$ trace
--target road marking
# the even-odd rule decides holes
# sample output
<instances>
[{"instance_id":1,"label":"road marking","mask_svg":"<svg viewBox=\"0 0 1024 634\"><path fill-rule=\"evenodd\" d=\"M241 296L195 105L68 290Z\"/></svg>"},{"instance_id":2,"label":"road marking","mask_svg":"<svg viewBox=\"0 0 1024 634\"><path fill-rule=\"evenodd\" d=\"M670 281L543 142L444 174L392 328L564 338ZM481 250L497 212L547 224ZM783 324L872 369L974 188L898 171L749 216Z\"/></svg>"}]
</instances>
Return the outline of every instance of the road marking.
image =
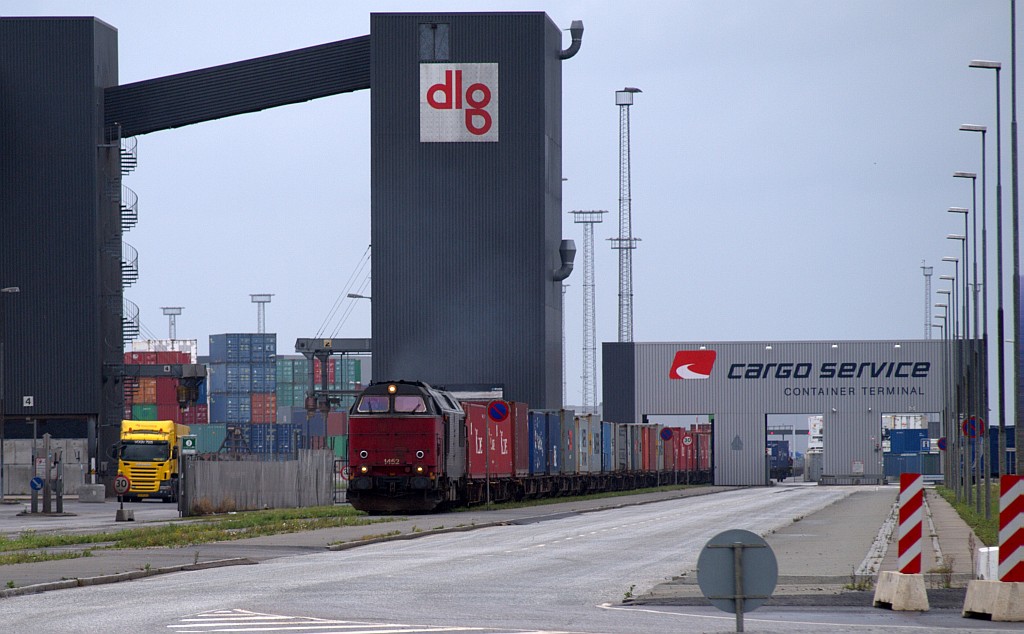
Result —
<instances>
[{"instance_id":1,"label":"road marking","mask_svg":"<svg viewBox=\"0 0 1024 634\"><path fill-rule=\"evenodd\" d=\"M336 620L319 618L261 613L240 609L210 611L180 619L178 623L166 626L176 633L261 632L310 632L316 634L418 634L452 632L463 632L485 634L530 634L524 631L470 627L402 624Z\"/></svg>"}]
</instances>

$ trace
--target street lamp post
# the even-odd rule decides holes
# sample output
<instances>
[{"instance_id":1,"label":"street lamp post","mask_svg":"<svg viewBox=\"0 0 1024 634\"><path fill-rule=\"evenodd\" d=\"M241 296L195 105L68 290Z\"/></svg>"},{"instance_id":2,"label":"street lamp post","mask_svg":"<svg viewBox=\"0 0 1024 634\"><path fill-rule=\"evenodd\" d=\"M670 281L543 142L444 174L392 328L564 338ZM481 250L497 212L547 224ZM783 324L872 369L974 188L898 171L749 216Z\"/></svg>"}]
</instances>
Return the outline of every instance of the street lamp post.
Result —
<instances>
[{"instance_id":1,"label":"street lamp post","mask_svg":"<svg viewBox=\"0 0 1024 634\"><path fill-rule=\"evenodd\" d=\"M1004 349L1005 345L1004 324L1003 279L1002 274L1003 260L1001 162L1001 133L1000 78L1001 62L985 60L970 60L969 67L974 68L994 70L996 81L996 173L997 255L997 329L1000 408L998 446L1000 470L1000 476L1004 473L1002 468L1005 464L1005 373ZM1019 278L1018 221L1015 208L1012 220L1013 236L1013 286L1014 318L1013 323L1014 373L1019 372L1019 315ZM1019 390L1015 385L1013 392L1015 417L1019 418L1020 405ZM1017 463L1019 469L1022 463L1019 451ZM1017 435L1020 436L1020 425L1016 425Z\"/></svg>"},{"instance_id":2,"label":"street lamp post","mask_svg":"<svg viewBox=\"0 0 1024 634\"><path fill-rule=\"evenodd\" d=\"M943 366L942 386L943 404L943 415L942 434L946 439L946 447L943 453L943 470L946 486L955 491L956 489L953 483L955 482L952 457L955 445L951 422L949 396L949 380L947 326L947 304L938 304L934 307L943 309L942 324L932 324L932 328L940 328L943 344L942 352Z\"/></svg>"},{"instance_id":3,"label":"street lamp post","mask_svg":"<svg viewBox=\"0 0 1024 634\"><path fill-rule=\"evenodd\" d=\"M939 289L937 293L949 295L948 302L950 309L950 339L951 351L950 355L952 400L954 409L953 423L954 431L959 430L959 422L965 411L965 397L961 389L962 383L959 379L962 372L963 360L962 347L959 341L959 334L960 330L959 317L958 258L945 257L941 260L954 263L954 275L941 275L938 279L950 282L950 289ZM962 443L958 443L958 454L956 470L957 476L958 500L965 496L969 503L971 493L969 489L964 490L964 452Z\"/></svg>"},{"instance_id":4,"label":"street lamp post","mask_svg":"<svg viewBox=\"0 0 1024 634\"><path fill-rule=\"evenodd\" d=\"M3 295L19 293L21 288L15 286L0 288L0 502L3 502L5 485L4 472L4 454L3 450L6 413L5 388L5 346L6 336L5 323L3 317Z\"/></svg>"}]
</instances>

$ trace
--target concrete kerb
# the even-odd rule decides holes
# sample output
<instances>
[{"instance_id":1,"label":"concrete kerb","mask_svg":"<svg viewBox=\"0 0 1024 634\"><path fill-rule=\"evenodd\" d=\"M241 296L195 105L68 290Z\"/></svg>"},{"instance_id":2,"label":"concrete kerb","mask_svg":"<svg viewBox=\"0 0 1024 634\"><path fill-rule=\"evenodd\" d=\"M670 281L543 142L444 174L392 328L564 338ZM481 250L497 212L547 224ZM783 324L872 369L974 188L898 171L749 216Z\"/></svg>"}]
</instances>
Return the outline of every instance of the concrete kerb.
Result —
<instances>
[{"instance_id":1,"label":"concrete kerb","mask_svg":"<svg viewBox=\"0 0 1024 634\"><path fill-rule=\"evenodd\" d=\"M230 558L197 563L145 569L107 575L50 582L0 590L0 598L4 598L39 593L47 591L113 583L138 579L156 575L176 572L200 570L235 565L249 565L258 563L248 558Z\"/></svg>"}]
</instances>

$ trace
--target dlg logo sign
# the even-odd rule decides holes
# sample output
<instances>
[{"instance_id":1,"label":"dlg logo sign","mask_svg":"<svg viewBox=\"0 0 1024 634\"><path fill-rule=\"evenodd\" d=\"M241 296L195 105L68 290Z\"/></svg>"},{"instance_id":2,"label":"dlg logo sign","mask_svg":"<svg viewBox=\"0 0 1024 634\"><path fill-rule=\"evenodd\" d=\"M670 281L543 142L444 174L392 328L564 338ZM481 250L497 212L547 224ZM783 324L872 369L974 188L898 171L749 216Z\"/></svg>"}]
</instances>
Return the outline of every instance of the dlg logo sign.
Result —
<instances>
[{"instance_id":1,"label":"dlg logo sign","mask_svg":"<svg viewBox=\"0 0 1024 634\"><path fill-rule=\"evenodd\" d=\"M498 142L499 119L498 115L499 89L497 63L425 63L420 65L420 130L421 142Z\"/></svg>"}]
</instances>

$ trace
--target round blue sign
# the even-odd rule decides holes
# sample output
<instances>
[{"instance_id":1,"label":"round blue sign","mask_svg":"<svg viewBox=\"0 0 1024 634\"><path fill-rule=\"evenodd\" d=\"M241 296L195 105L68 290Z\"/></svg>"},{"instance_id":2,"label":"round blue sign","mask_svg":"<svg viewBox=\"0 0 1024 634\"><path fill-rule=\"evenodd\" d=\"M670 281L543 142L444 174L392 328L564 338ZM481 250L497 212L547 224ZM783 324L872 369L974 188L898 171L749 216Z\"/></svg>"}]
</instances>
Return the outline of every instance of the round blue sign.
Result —
<instances>
[{"instance_id":1,"label":"round blue sign","mask_svg":"<svg viewBox=\"0 0 1024 634\"><path fill-rule=\"evenodd\" d=\"M945 437L942 437L938 439L937 444L939 449L945 451L947 448L947 441Z\"/></svg>"},{"instance_id":2,"label":"round blue sign","mask_svg":"<svg viewBox=\"0 0 1024 634\"><path fill-rule=\"evenodd\" d=\"M495 422L502 422L508 418L510 411L509 405L505 401L499 400L493 400L488 405L488 415L491 420Z\"/></svg>"},{"instance_id":3,"label":"round blue sign","mask_svg":"<svg viewBox=\"0 0 1024 634\"><path fill-rule=\"evenodd\" d=\"M38 491L42 489L44 483L41 477L35 476L30 481L30 486L33 490Z\"/></svg>"},{"instance_id":4,"label":"round blue sign","mask_svg":"<svg viewBox=\"0 0 1024 634\"><path fill-rule=\"evenodd\" d=\"M661 430L660 436L663 441L668 441L672 439L673 433L671 429L666 427Z\"/></svg>"}]
</instances>

